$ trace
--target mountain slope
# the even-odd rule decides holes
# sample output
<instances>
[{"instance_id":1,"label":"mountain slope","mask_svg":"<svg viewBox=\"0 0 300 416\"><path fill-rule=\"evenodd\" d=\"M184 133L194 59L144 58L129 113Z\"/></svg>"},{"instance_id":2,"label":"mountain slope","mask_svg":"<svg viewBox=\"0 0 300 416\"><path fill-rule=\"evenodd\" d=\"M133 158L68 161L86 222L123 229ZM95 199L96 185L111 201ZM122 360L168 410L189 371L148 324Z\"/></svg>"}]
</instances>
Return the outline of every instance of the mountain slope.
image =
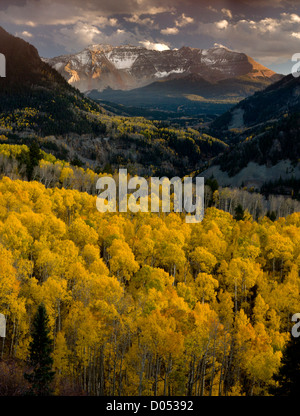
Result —
<instances>
[{"instance_id":1,"label":"mountain slope","mask_svg":"<svg viewBox=\"0 0 300 416\"><path fill-rule=\"evenodd\" d=\"M287 112L295 112L300 106L300 80L292 75L290 74L260 92L256 92L253 96L249 97L238 104L230 110L230 111L219 118L213 123L212 128L226 130L234 128L241 129L253 128L256 125L267 122L271 120L277 119Z\"/></svg>"},{"instance_id":2,"label":"mountain slope","mask_svg":"<svg viewBox=\"0 0 300 416\"><path fill-rule=\"evenodd\" d=\"M83 91L96 90L101 91L108 87L115 89L126 90L141 87L171 76L179 78L191 74L197 74L203 79L212 82L246 75L256 81L267 80L271 83L278 79L278 75L269 69L258 63L243 53L235 52L220 46L209 49L202 49L183 47L178 50L172 50L158 51L130 45L115 47L108 45L92 45L79 53L71 55L66 55L44 60L64 76L68 82Z\"/></svg>"},{"instance_id":3,"label":"mountain slope","mask_svg":"<svg viewBox=\"0 0 300 416\"><path fill-rule=\"evenodd\" d=\"M227 142L232 145L229 150L214 160L214 165L204 174L218 176L220 181L237 182L237 174L240 178L239 184L253 181L260 186L266 181L282 179L289 179L293 177L300 178L300 79L289 75L262 91L255 93L252 97L248 97L212 123L210 133L216 133L219 138L227 137ZM270 170L262 172L261 168Z\"/></svg>"},{"instance_id":4,"label":"mountain slope","mask_svg":"<svg viewBox=\"0 0 300 416\"><path fill-rule=\"evenodd\" d=\"M247 75L216 81L217 82L208 81L198 74L189 74L179 77L175 75L170 75L165 79L158 81L146 86L128 91L116 90L108 88L101 92L93 90L86 95L93 99L103 101L108 101L124 105L145 108L159 108L171 111L182 112L188 115L209 113L222 114L239 101L260 89L264 88L270 84L270 79L266 78L257 78Z\"/></svg>"},{"instance_id":5,"label":"mountain slope","mask_svg":"<svg viewBox=\"0 0 300 416\"><path fill-rule=\"evenodd\" d=\"M0 27L0 47L1 53L5 55L6 59L6 78L0 78L0 93L16 91L23 91L33 85L37 85L45 87L53 86L54 82L57 85L63 85L70 90L64 81L64 79L55 71L41 60L35 47L26 42L22 39L13 36Z\"/></svg>"},{"instance_id":6,"label":"mountain slope","mask_svg":"<svg viewBox=\"0 0 300 416\"><path fill-rule=\"evenodd\" d=\"M102 112L101 108L67 83L63 77L47 64L41 60L35 47L21 39L13 36L0 27L0 52L6 56L6 78L0 78L0 127L2 132L15 133L22 131L23 135L35 133L42 135L74 133L97 133L104 127L89 118L87 114L92 110Z\"/></svg>"}]
</instances>

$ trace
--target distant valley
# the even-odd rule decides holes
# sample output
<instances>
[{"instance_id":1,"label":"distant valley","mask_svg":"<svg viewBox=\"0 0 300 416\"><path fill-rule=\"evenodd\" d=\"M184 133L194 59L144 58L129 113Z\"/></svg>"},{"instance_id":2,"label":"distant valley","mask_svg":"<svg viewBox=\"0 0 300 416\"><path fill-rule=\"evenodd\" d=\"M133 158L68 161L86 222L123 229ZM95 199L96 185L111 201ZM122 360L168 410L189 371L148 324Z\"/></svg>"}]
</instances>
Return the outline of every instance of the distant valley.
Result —
<instances>
[{"instance_id":1,"label":"distant valley","mask_svg":"<svg viewBox=\"0 0 300 416\"><path fill-rule=\"evenodd\" d=\"M257 63L246 55L218 47L208 50L185 48L175 51L160 52L126 46L116 48L98 45L86 49L83 53L46 60L42 60L34 46L0 29L0 38L3 52L7 55L8 78L0 80L0 142L10 144L19 143L27 144L37 139L42 149L61 159L100 171L113 172L120 167L127 167L131 174L169 176L190 174L216 178L222 186L246 186L259 190L266 186L271 191L279 188L275 182L281 179L284 192L289 192L290 181L300 179L299 161L300 157L299 141L300 135L299 115L300 107L299 80L291 76L283 77ZM114 84L115 80L130 79L132 83ZM74 87L79 87L85 94ZM12 50L21 52L16 54Z\"/></svg>"}]
</instances>

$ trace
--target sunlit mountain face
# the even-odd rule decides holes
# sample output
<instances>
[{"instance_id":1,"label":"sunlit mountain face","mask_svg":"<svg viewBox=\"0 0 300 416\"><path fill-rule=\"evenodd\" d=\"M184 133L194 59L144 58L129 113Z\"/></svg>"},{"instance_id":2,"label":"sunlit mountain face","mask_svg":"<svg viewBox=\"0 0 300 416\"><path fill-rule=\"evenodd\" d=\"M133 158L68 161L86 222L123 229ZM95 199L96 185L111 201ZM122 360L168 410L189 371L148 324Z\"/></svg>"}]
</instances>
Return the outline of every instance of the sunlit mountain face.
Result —
<instances>
[{"instance_id":1,"label":"sunlit mountain face","mask_svg":"<svg viewBox=\"0 0 300 416\"><path fill-rule=\"evenodd\" d=\"M156 81L175 79L184 79L187 75L196 74L210 82L215 82L240 76L247 76L248 78L273 82L278 78L275 72L258 63L243 53L236 52L222 46L218 45L210 49L203 49L183 47L178 50L167 50L163 51L149 50L141 46L126 45L115 47L108 45L93 45L75 54L61 56L50 59L43 59L65 77L69 83L84 91L95 89L101 91L106 88L126 90L144 86Z\"/></svg>"}]
</instances>

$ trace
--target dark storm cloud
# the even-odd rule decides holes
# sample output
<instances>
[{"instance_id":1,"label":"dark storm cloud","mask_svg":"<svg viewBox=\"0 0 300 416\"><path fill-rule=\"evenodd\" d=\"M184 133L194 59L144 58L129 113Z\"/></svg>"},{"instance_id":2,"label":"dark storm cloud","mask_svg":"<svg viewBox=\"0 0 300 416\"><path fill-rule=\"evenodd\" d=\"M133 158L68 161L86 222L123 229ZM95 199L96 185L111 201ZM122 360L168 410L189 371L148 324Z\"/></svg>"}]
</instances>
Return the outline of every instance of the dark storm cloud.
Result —
<instances>
[{"instance_id":1,"label":"dark storm cloud","mask_svg":"<svg viewBox=\"0 0 300 416\"><path fill-rule=\"evenodd\" d=\"M28 0L24 5L24 1L18 2L7 2L6 7L2 6L3 13L1 17L6 19L11 22L25 22L29 20L39 24L44 24L48 25L55 24L66 24L80 20L89 19L95 19L100 16L109 16L118 14L147 13L154 14L166 10L171 10L170 6L172 2L168 0L162 4L160 0L152 0L151 2L144 0L125 0L119 1L103 0L99 1L95 0L90 0L83 2L80 0L66 0L62 1L50 0Z\"/></svg>"},{"instance_id":2,"label":"dark storm cloud","mask_svg":"<svg viewBox=\"0 0 300 416\"><path fill-rule=\"evenodd\" d=\"M180 11L184 10L193 12L197 14L199 18L204 14L209 7L219 10L223 8L233 9L235 12L240 13L246 10L259 13L263 9L285 8L297 5L297 2L292 0L287 1L277 0L216 0L212 1L204 0L163 0L126 0L115 1L109 0L89 0L84 2L81 0L12 0L1 0L0 5L0 9L12 12L10 18L13 21L15 16L20 21L23 13L24 19L28 18L30 13L31 20L36 20L37 23L50 24L55 22L64 18L68 21L79 18L78 13L79 11L84 15L90 16L91 13L104 15L129 14L156 14L160 11ZM62 12L61 19L55 19L52 12L53 8L57 10L57 16ZM49 17L48 23L46 19L47 13Z\"/></svg>"},{"instance_id":3,"label":"dark storm cloud","mask_svg":"<svg viewBox=\"0 0 300 416\"><path fill-rule=\"evenodd\" d=\"M0 3L0 9L5 9L10 5L15 5L22 6L22 7L26 4L26 0L2 0Z\"/></svg>"},{"instance_id":4,"label":"dark storm cloud","mask_svg":"<svg viewBox=\"0 0 300 416\"><path fill-rule=\"evenodd\" d=\"M212 47L217 42L236 50L243 51L267 65L288 61L294 52L300 52L300 1L288 0L217 0L212 1L202 0L126 0L119 1L109 0L25 0L0 0L0 23L7 30L22 37L35 45L43 56L51 56L80 50L92 43L109 43L115 45L127 43L145 45L150 48L178 48L184 45L202 48Z\"/></svg>"},{"instance_id":5,"label":"dark storm cloud","mask_svg":"<svg viewBox=\"0 0 300 416\"><path fill-rule=\"evenodd\" d=\"M216 0L212 1L204 0L162 0L123 0L119 1L105 0L66 0L62 1L56 0L1 0L0 5L1 14L0 18L7 22L19 24L21 23L25 24L29 21L38 24L48 25L76 23L78 21L96 21L99 17L119 15L139 15L143 14L156 15L163 12L176 13L191 13L197 20L209 19L213 11L219 11L223 9L229 10L235 15L247 15L251 16L264 14L269 10L273 13L279 10L295 8L297 2L290 0L285 1L281 0Z\"/></svg>"}]
</instances>

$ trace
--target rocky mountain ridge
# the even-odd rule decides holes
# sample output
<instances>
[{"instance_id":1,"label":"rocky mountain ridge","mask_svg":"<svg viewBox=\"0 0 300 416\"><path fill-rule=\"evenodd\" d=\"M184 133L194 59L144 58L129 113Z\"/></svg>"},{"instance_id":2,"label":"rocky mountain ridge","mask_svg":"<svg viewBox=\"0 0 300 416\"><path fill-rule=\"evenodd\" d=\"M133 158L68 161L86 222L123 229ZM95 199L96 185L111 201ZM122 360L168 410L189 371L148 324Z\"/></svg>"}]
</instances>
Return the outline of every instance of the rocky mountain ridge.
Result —
<instances>
[{"instance_id":1,"label":"rocky mountain ridge","mask_svg":"<svg viewBox=\"0 0 300 416\"><path fill-rule=\"evenodd\" d=\"M226 79L238 77L245 75L254 79L268 80L272 83L281 77L273 71L256 62L250 57L243 53L233 51L221 46L216 46L210 49L202 49L183 47L179 49L159 51L151 50L141 46L125 45L115 47L110 45L92 45L78 53L60 56L44 60L59 72L71 84L83 92L94 90L102 91L108 87L117 90L128 90L145 86L160 80L185 77L190 74L197 74L209 82L215 82Z\"/></svg>"}]
</instances>

